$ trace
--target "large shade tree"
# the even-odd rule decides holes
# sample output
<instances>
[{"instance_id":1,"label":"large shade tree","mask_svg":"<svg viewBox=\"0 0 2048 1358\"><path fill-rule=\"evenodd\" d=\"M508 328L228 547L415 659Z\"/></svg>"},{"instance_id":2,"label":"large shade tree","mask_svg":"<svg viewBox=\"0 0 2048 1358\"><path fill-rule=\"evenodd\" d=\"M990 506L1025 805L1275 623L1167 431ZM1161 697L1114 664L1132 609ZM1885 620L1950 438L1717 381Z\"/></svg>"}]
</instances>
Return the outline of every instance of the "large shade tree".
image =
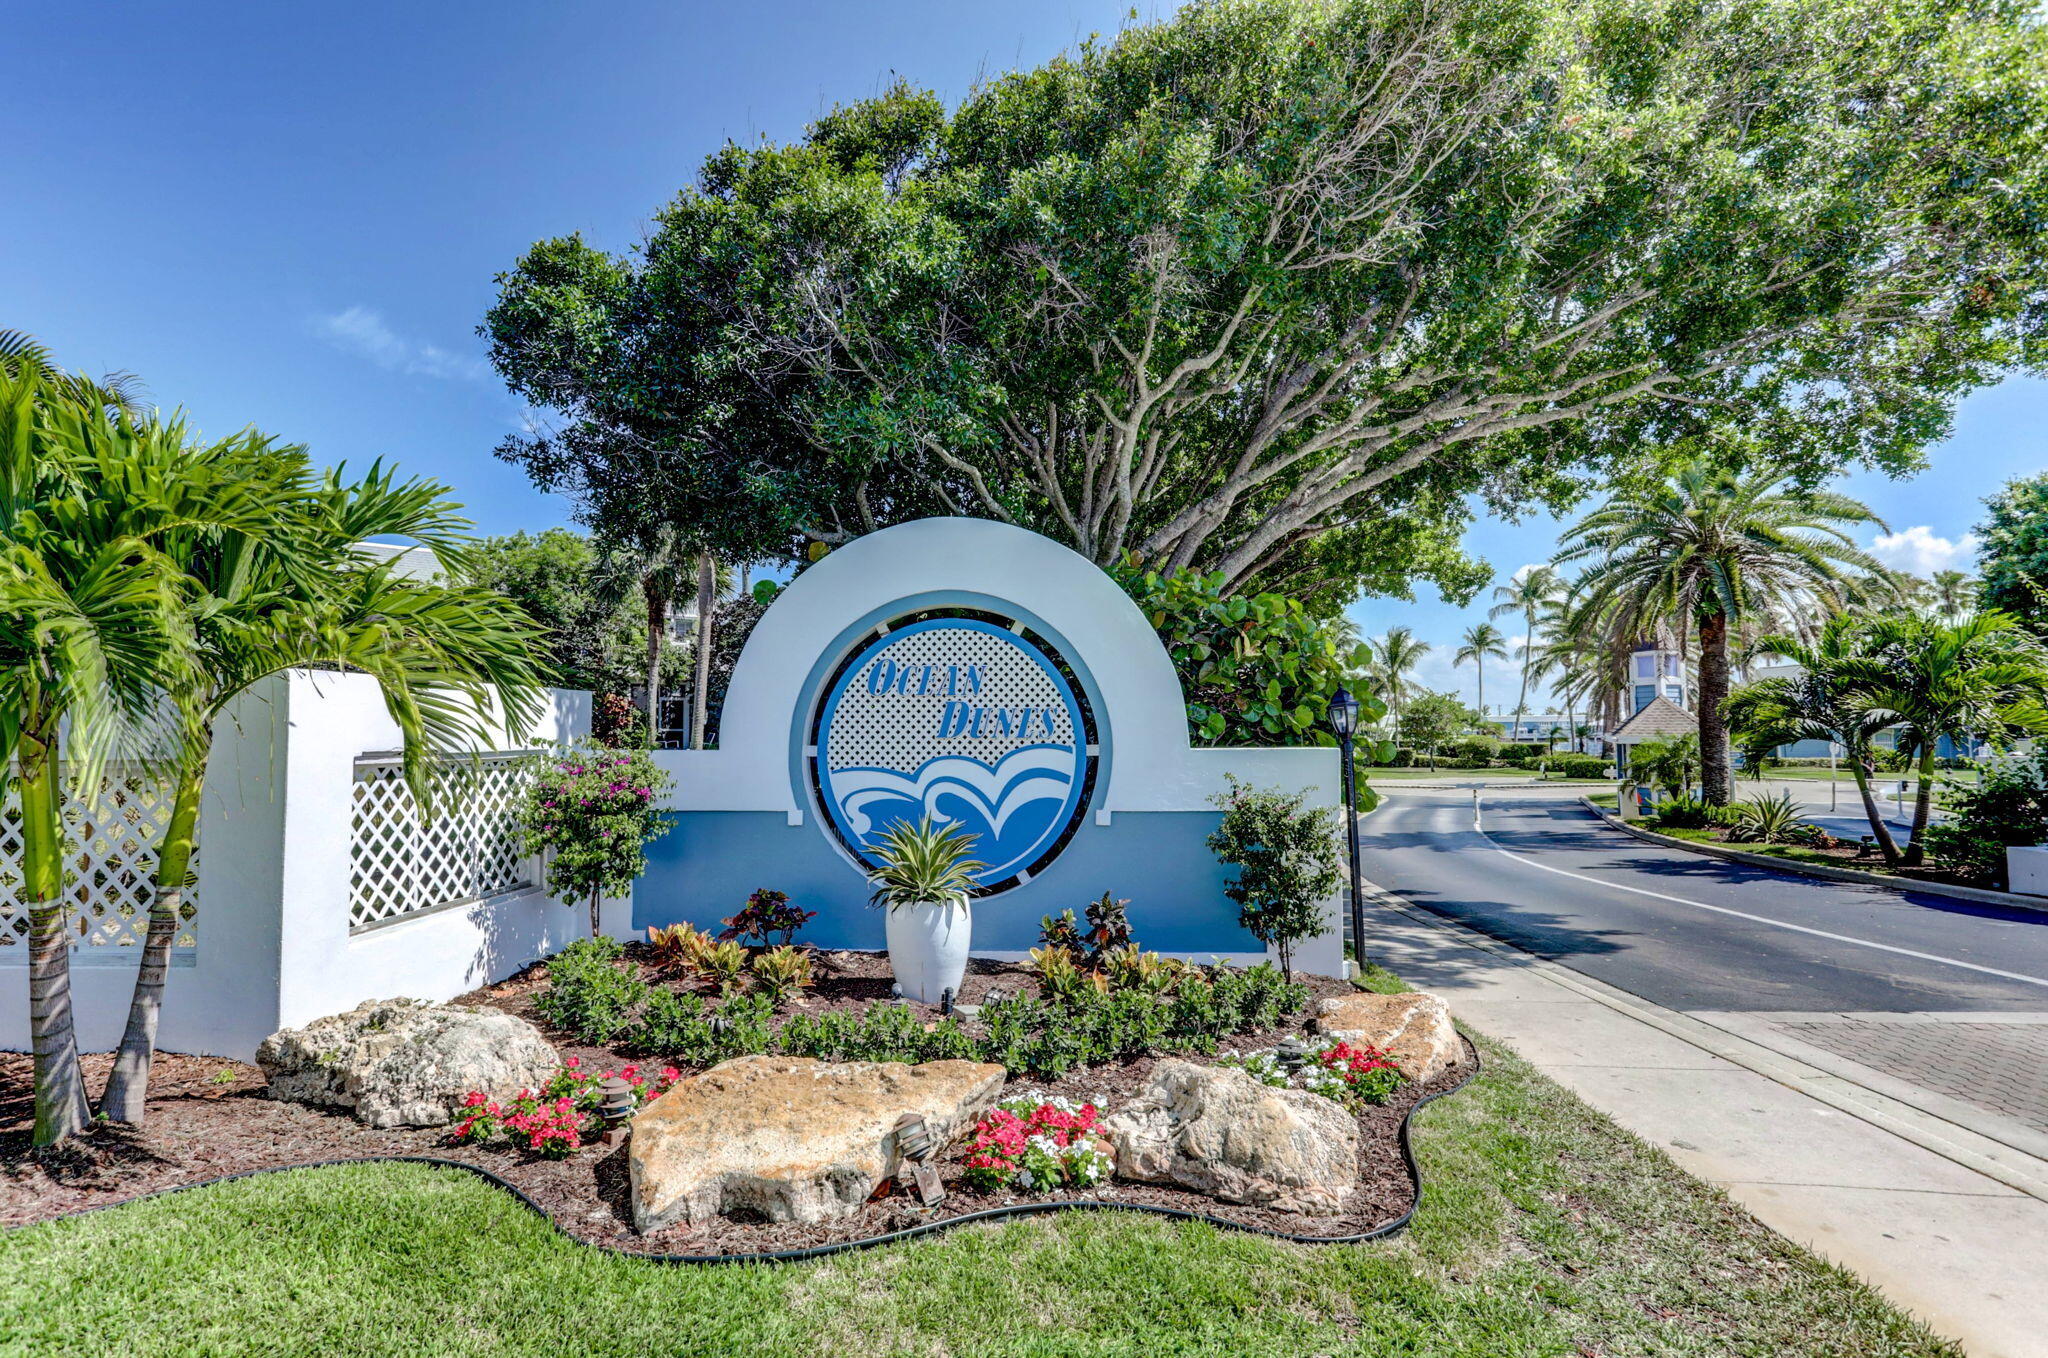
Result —
<instances>
[{"instance_id":1,"label":"large shade tree","mask_svg":"<svg viewBox=\"0 0 2048 1358\"><path fill-rule=\"evenodd\" d=\"M1739 472L1703 455L1681 462L1670 472L1627 485L1562 535L1558 562L1591 562L1575 584L1580 609L1610 631L1647 638L1666 628L1697 639L1699 743L1703 796L1722 805L1733 795L1728 728L1722 708L1731 688L1731 636L1746 620L1774 608L1823 613L1852 576L1884 575L1881 565L1854 544L1850 529L1882 522L1860 501L1825 489L1801 490L1774 468Z\"/></svg>"},{"instance_id":2,"label":"large shade tree","mask_svg":"<svg viewBox=\"0 0 2048 1358\"><path fill-rule=\"evenodd\" d=\"M1981 538L1981 603L2007 613L2040 635L2048 636L2048 472L2029 478L2015 479L1986 501L1987 518L1976 530Z\"/></svg>"},{"instance_id":3,"label":"large shade tree","mask_svg":"<svg viewBox=\"0 0 2048 1358\"><path fill-rule=\"evenodd\" d=\"M1131 550L1156 569L1193 567L1318 602L1414 577L1476 583L1450 544L1477 501L1511 514L1575 500L1588 478L1718 421L1739 421L1807 482L1850 462L1910 468L1962 394L2024 359L2042 324L2046 36L2024 3L1902 0L1877 23L1853 0L1705 8L1672 0L1216 0L982 86L955 110L907 86L831 113L794 144L726 148L659 218L635 270L555 241L508 277L507 295L542 302L548 355L631 347L722 384L704 428L766 425L774 437L661 439L692 477L799 468L809 533L829 539L935 510L1011 520L1054 535L1107 566ZM541 403L584 386L540 373L519 383Z\"/></svg>"}]
</instances>

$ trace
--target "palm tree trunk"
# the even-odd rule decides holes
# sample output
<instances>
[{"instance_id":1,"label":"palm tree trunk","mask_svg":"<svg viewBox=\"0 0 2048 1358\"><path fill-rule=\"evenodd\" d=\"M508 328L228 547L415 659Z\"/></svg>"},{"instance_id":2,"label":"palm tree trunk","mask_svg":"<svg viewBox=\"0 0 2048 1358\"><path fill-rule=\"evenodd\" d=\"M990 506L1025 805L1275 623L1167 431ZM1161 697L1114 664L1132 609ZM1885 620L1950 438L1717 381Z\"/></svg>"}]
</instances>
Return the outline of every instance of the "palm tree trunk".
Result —
<instances>
[{"instance_id":1,"label":"palm tree trunk","mask_svg":"<svg viewBox=\"0 0 2048 1358\"><path fill-rule=\"evenodd\" d=\"M698 559L698 582L697 595L698 615L693 712L693 748L706 749L705 735L708 718L708 700L713 638L713 613L715 606L715 562L709 553L700 553Z\"/></svg>"},{"instance_id":2,"label":"palm tree trunk","mask_svg":"<svg viewBox=\"0 0 2048 1358\"><path fill-rule=\"evenodd\" d=\"M659 687L663 643L668 623L668 598L656 572L643 576L642 587L646 605L647 625L645 660L646 692L646 716L650 742L658 737L660 724Z\"/></svg>"},{"instance_id":3,"label":"palm tree trunk","mask_svg":"<svg viewBox=\"0 0 2048 1358\"><path fill-rule=\"evenodd\" d=\"M1704 801L1716 805L1726 805L1733 796L1731 758L1725 719L1721 709L1729 690L1728 621L1724 614L1703 615L1699 621L1700 656L1698 725Z\"/></svg>"},{"instance_id":4,"label":"palm tree trunk","mask_svg":"<svg viewBox=\"0 0 2048 1358\"><path fill-rule=\"evenodd\" d=\"M1882 815L1869 775L1869 770L1860 752L1852 747L1850 754L1850 767L1872 831L1887 866L1898 867L1901 860L1900 852Z\"/></svg>"},{"instance_id":5,"label":"palm tree trunk","mask_svg":"<svg viewBox=\"0 0 2048 1358\"><path fill-rule=\"evenodd\" d=\"M29 1021L33 1059L34 1120L33 1143L39 1147L52 1145L84 1131L89 1115L75 1035L70 983L69 948L62 901L64 842L56 733L26 734L21 736L19 776L22 843L22 891L30 923L29 958Z\"/></svg>"},{"instance_id":6,"label":"palm tree trunk","mask_svg":"<svg viewBox=\"0 0 2048 1358\"><path fill-rule=\"evenodd\" d=\"M101 1111L113 1121L134 1124L142 1123L171 950L180 924L204 785L206 751L211 747L210 725L200 740L197 757L181 770L154 880L152 906L127 1025L103 1094Z\"/></svg>"},{"instance_id":7,"label":"palm tree trunk","mask_svg":"<svg viewBox=\"0 0 2048 1358\"><path fill-rule=\"evenodd\" d=\"M1532 605L1525 613L1525 638L1523 644L1523 662L1521 670L1521 684L1515 711L1518 715L1525 707L1530 674L1530 668L1533 657L1533 646L1535 623L1535 610ZM1519 731L1511 733L1511 739L1519 739ZM1516 720L1518 726L1520 719L1517 715Z\"/></svg>"},{"instance_id":8,"label":"palm tree trunk","mask_svg":"<svg viewBox=\"0 0 2048 1358\"><path fill-rule=\"evenodd\" d=\"M1916 794L1911 839L1904 851L1903 863L1910 866L1918 866L1925 860L1923 838L1930 816L1936 745L1936 741L1930 739L1924 742L1918 764L1919 785Z\"/></svg>"},{"instance_id":9,"label":"palm tree trunk","mask_svg":"<svg viewBox=\"0 0 2048 1358\"><path fill-rule=\"evenodd\" d=\"M1475 666L1477 673L1477 688L1478 706L1483 718L1487 710L1484 701L1484 667L1482 658L1475 658Z\"/></svg>"}]
</instances>

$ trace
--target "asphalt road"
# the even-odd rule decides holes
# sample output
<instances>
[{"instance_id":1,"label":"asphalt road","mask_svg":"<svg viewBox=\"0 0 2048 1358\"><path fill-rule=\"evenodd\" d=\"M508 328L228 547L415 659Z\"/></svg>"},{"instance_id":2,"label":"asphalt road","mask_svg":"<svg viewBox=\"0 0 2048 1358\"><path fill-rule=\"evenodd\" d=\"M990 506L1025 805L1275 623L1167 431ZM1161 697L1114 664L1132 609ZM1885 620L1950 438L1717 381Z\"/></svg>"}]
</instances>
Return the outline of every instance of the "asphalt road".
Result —
<instances>
[{"instance_id":1,"label":"asphalt road","mask_svg":"<svg viewBox=\"0 0 2048 1358\"><path fill-rule=\"evenodd\" d=\"M1569 793L1483 793L1477 829L1470 791L1389 789L1384 805L1360 822L1365 877L1422 906L1666 1007L1683 1010L1912 1012L2048 1010L2048 916L1940 897L1791 876L1643 843L1604 826Z\"/></svg>"}]
</instances>

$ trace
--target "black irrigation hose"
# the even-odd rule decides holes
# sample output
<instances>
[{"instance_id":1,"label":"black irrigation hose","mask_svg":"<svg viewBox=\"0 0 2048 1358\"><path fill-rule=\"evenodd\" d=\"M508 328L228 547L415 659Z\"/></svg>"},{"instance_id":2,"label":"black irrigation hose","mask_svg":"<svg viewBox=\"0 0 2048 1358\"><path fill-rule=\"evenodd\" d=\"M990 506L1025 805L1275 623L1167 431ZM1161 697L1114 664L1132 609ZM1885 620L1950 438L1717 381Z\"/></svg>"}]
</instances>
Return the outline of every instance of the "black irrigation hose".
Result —
<instances>
[{"instance_id":1,"label":"black irrigation hose","mask_svg":"<svg viewBox=\"0 0 2048 1358\"><path fill-rule=\"evenodd\" d=\"M662 1254L636 1251L576 1236L521 1188L491 1170L472 1163L431 1156L399 1155L337 1158L249 1170L162 1189L112 1203L99 1204L45 1220L65 1220L240 1179L313 1168L384 1163L422 1164L467 1172L503 1190L547 1222L558 1233L579 1244L619 1256L658 1264L701 1265L795 1262L900 1242L976 1222L1063 1211L1100 1210L1147 1213L1172 1219L1200 1222L1263 1237L1301 1244L1353 1244L1390 1237L1406 1227L1420 1208L1423 1190L1421 1174L1410 1143L1410 1124L1415 1113L1435 1100L1463 1090L1480 1071L1480 1058L1476 1046L1460 1035L1471 1058L1471 1067L1457 1085L1423 1096L1402 1117L1396 1140L1412 1186L1412 1202L1399 1217L1363 1233L1339 1236L1307 1235L1271 1230L1204 1213L1152 1205L1083 1199L1021 1203L939 1220L880 1235L789 1250L725 1254Z\"/></svg>"}]
</instances>

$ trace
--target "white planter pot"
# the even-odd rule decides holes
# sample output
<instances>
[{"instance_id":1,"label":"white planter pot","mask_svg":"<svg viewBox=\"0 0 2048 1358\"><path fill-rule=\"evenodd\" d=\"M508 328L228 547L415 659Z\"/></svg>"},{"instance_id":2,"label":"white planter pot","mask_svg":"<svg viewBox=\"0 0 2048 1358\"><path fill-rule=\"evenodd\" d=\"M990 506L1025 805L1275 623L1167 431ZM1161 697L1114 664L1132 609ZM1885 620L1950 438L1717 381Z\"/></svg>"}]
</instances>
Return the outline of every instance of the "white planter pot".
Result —
<instances>
[{"instance_id":1,"label":"white planter pot","mask_svg":"<svg viewBox=\"0 0 2048 1358\"><path fill-rule=\"evenodd\" d=\"M965 895L946 902L902 904L886 907L886 937L893 974L903 997L916 1002L937 1005L944 991L950 988L957 999L969 954L971 931L971 909Z\"/></svg>"}]
</instances>

